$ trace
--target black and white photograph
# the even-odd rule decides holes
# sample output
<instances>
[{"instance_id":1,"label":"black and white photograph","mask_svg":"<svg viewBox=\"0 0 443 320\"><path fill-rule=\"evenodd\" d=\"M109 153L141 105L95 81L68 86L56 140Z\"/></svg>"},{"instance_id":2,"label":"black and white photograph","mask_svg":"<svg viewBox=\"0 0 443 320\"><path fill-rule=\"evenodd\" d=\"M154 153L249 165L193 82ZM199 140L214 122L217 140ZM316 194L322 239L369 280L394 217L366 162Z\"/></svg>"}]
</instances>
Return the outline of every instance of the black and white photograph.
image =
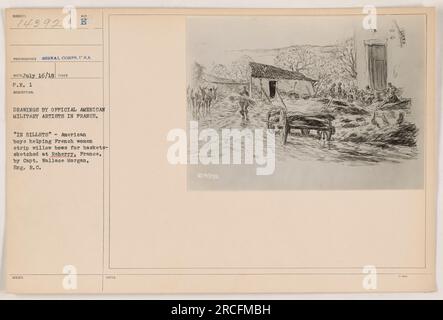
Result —
<instances>
[{"instance_id":1,"label":"black and white photograph","mask_svg":"<svg viewBox=\"0 0 443 320\"><path fill-rule=\"evenodd\" d=\"M275 133L275 172L267 177L256 177L248 166L199 165L190 168L190 188L253 189L359 189L364 188L375 189L419 187L422 183L424 142L422 138L426 83L425 34L425 18L420 15L397 16L393 15L378 16L376 26L365 26L362 17L326 16L257 17L189 17L187 32L187 96L188 118L197 122L200 130L210 128L220 132L225 129L251 130L268 129ZM237 144L233 143L226 147L233 149L240 146L243 156L246 148L244 141ZM344 174L345 179L334 179L334 173Z\"/></svg>"}]
</instances>

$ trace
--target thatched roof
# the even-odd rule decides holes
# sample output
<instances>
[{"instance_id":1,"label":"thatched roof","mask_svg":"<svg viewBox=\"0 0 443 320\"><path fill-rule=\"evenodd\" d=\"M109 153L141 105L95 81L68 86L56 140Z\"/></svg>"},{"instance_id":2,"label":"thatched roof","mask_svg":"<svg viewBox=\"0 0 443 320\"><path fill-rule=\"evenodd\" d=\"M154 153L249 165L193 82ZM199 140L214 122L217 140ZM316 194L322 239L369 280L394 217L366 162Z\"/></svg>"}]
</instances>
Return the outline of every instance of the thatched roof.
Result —
<instances>
[{"instance_id":1,"label":"thatched roof","mask_svg":"<svg viewBox=\"0 0 443 320\"><path fill-rule=\"evenodd\" d=\"M286 70L271 65L261 64L263 63L250 62L251 72L251 76L254 78L260 78L289 80L301 80L313 82L316 82L316 80L311 79L299 72Z\"/></svg>"}]
</instances>

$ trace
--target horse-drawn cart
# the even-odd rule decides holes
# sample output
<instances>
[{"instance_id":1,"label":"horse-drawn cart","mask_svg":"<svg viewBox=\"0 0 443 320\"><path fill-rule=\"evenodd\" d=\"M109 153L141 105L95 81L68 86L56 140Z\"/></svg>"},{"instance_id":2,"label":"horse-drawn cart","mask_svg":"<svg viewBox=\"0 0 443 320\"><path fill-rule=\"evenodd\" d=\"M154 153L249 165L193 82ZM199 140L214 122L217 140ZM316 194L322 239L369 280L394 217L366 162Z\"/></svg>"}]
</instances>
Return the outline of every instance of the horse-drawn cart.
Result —
<instances>
[{"instance_id":1,"label":"horse-drawn cart","mask_svg":"<svg viewBox=\"0 0 443 320\"><path fill-rule=\"evenodd\" d=\"M293 112L288 112L282 108L272 108L267 115L267 127L270 129L275 129L281 132L282 142L285 145L291 130L300 130L301 136L306 136L310 135L311 131L315 132L318 139L330 141L335 132L335 128L332 124L333 116L328 114L320 114L306 115Z\"/></svg>"}]
</instances>

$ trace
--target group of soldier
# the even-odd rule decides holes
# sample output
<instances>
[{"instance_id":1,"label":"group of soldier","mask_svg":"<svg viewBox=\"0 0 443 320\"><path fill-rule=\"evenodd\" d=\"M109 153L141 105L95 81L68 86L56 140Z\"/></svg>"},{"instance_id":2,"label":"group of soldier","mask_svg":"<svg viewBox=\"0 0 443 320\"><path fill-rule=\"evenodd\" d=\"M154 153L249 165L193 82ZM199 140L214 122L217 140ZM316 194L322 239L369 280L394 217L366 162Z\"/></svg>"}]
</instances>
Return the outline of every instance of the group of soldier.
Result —
<instances>
[{"instance_id":1,"label":"group of soldier","mask_svg":"<svg viewBox=\"0 0 443 320\"><path fill-rule=\"evenodd\" d=\"M217 96L217 87L213 86L207 87L199 86L195 88L188 87L187 93L188 99L188 103L191 108L193 116L196 118L203 115L204 116L210 113L212 104L216 100Z\"/></svg>"},{"instance_id":2,"label":"group of soldier","mask_svg":"<svg viewBox=\"0 0 443 320\"><path fill-rule=\"evenodd\" d=\"M338 99L350 102L358 101L364 105L369 105L376 101L381 101L385 103L391 103L399 101L399 91L392 83L388 83L387 88L383 91L378 91L374 90L368 85L363 89L359 89L355 86L346 87L340 82L336 83L332 83L327 91L327 95L331 98Z\"/></svg>"}]
</instances>

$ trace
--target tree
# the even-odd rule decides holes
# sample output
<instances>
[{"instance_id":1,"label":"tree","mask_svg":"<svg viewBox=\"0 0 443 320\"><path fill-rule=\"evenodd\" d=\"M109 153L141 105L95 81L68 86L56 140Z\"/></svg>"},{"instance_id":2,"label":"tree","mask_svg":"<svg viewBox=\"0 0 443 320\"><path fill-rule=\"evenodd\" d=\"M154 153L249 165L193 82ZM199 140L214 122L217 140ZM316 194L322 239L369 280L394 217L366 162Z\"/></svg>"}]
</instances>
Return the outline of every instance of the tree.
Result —
<instances>
[{"instance_id":1,"label":"tree","mask_svg":"<svg viewBox=\"0 0 443 320\"><path fill-rule=\"evenodd\" d=\"M250 74L250 68L249 63L253 61L253 60L250 56L244 55L239 58L240 59L233 61L230 67L230 71L232 79L238 80L241 81L248 81Z\"/></svg>"},{"instance_id":2,"label":"tree","mask_svg":"<svg viewBox=\"0 0 443 320\"><path fill-rule=\"evenodd\" d=\"M349 38L342 43L338 45L335 51L335 55L344 71L353 79L356 79L357 75L356 54L354 43L354 38Z\"/></svg>"},{"instance_id":3,"label":"tree","mask_svg":"<svg viewBox=\"0 0 443 320\"><path fill-rule=\"evenodd\" d=\"M277 55L274 60L274 64L284 69L303 73L309 69L314 63L314 56L312 52L308 48L300 46L294 46L287 49L280 51Z\"/></svg>"},{"instance_id":4,"label":"tree","mask_svg":"<svg viewBox=\"0 0 443 320\"><path fill-rule=\"evenodd\" d=\"M198 85L202 80L203 79L204 71L205 67L200 64L196 62L194 62L192 69L192 79L194 86Z\"/></svg>"},{"instance_id":5,"label":"tree","mask_svg":"<svg viewBox=\"0 0 443 320\"><path fill-rule=\"evenodd\" d=\"M217 77L224 78L228 78L230 77L228 68L223 64L217 64L213 66L211 70L211 74Z\"/></svg>"},{"instance_id":6,"label":"tree","mask_svg":"<svg viewBox=\"0 0 443 320\"><path fill-rule=\"evenodd\" d=\"M314 97L318 96L321 92L326 90L326 86L330 83L330 76L325 72L319 72L319 73L316 80L318 80L312 85L313 91L313 95Z\"/></svg>"},{"instance_id":7,"label":"tree","mask_svg":"<svg viewBox=\"0 0 443 320\"><path fill-rule=\"evenodd\" d=\"M332 58L335 58L328 53L316 57L315 62L307 71L306 75L318 81L313 84L314 97L320 95L328 90L331 83L337 81L341 81L342 75L342 70L337 66L337 62Z\"/></svg>"}]
</instances>

